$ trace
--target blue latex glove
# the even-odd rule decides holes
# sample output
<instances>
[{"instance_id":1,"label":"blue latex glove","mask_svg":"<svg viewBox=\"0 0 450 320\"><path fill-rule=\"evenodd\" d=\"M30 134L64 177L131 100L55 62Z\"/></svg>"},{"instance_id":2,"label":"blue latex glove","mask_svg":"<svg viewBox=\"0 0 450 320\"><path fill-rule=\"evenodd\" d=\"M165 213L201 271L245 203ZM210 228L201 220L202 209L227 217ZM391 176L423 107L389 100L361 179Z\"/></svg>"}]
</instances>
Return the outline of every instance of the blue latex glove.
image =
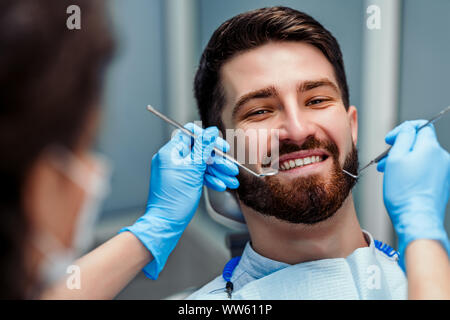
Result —
<instances>
[{"instance_id":1,"label":"blue latex glove","mask_svg":"<svg viewBox=\"0 0 450 320\"><path fill-rule=\"evenodd\" d=\"M130 231L139 239L152 254L154 258L143 270L149 278L156 279L163 268L169 255L176 245L183 232L194 215L201 196L203 184L221 192L227 188L238 188L239 183L235 176L240 172L237 166L229 160L212 154L213 148L217 147L226 153L229 148L228 143L218 136L219 130L215 127L211 127L204 130L190 122L184 127L197 135L196 140L178 130L171 140L156 153L152 159L150 187L146 213L136 221L134 225L122 229L118 232Z\"/></svg>"},{"instance_id":2,"label":"blue latex glove","mask_svg":"<svg viewBox=\"0 0 450 320\"><path fill-rule=\"evenodd\" d=\"M450 154L440 146L432 124L416 132L417 128L426 123L425 119L405 122L388 133L385 139L388 144L393 145L388 155L378 163L377 170L384 172L383 189L384 202L391 219L399 240L400 265L405 272L405 266L404 255L406 248L414 239L430 239L440 241L449 254L450 249L449 240L444 227L445 209L449 197L450 175Z\"/></svg>"}]
</instances>

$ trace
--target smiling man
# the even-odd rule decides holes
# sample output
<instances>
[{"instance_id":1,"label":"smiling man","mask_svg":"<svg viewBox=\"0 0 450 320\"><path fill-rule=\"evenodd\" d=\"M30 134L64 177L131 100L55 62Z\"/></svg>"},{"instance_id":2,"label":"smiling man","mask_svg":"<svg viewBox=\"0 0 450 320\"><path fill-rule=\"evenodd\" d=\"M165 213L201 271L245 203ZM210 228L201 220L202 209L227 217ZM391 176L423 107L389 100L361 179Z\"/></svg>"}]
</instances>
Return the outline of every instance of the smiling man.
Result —
<instances>
[{"instance_id":1,"label":"smiling man","mask_svg":"<svg viewBox=\"0 0 450 320\"><path fill-rule=\"evenodd\" d=\"M341 170L356 173L358 166L356 146L358 127L356 107L349 105L349 96L341 51L335 38L313 18L301 12L286 7L273 7L247 12L228 20L216 30L203 53L195 81L195 93L203 124L207 126L216 125L224 132L228 129L240 129L244 131L278 130L279 156L270 161L279 164L280 171L276 176L257 178L241 171L237 194L251 237L238 264L232 270L230 279L220 276L194 294L189 298L218 299L229 297L251 299L406 299L407 282L393 250L380 251L381 244L375 241L369 233L361 230L357 217L351 190L356 181ZM262 162L248 165L257 172L262 170ZM246 149L252 144L261 143L256 139L249 139Z\"/></svg>"}]
</instances>

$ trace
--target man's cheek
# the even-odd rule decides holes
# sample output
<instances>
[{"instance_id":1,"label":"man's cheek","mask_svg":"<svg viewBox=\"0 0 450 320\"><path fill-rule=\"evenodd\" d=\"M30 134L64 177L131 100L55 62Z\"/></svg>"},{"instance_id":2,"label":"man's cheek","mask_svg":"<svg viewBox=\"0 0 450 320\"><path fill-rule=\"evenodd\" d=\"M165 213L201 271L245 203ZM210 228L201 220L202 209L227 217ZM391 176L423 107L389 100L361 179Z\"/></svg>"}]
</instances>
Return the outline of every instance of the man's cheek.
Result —
<instances>
[{"instance_id":1,"label":"man's cheek","mask_svg":"<svg viewBox=\"0 0 450 320\"><path fill-rule=\"evenodd\" d=\"M272 161L278 159L279 149L279 135L278 130L271 130L263 128L254 129L252 128L245 130L239 130L234 133L235 137L235 141L236 159L254 168L267 167L278 168L277 164Z\"/></svg>"},{"instance_id":2,"label":"man's cheek","mask_svg":"<svg viewBox=\"0 0 450 320\"><path fill-rule=\"evenodd\" d=\"M230 146L231 156L236 159L240 163L253 168L260 163L258 140L257 131L253 129L248 129L246 130L239 128L235 129L226 129L226 139Z\"/></svg>"},{"instance_id":3,"label":"man's cheek","mask_svg":"<svg viewBox=\"0 0 450 320\"><path fill-rule=\"evenodd\" d=\"M350 153L352 149L352 140L350 132L348 127L343 126L341 127L336 127L334 131L328 133L329 138L335 146L337 150L337 155L334 155L337 159L340 165L343 165L346 158L346 155ZM345 133L344 135L341 133Z\"/></svg>"},{"instance_id":4,"label":"man's cheek","mask_svg":"<svg viewBox=\"0 0 450 320\"><path fill-rule=\"evenodd\" d=\"M279 165L278 161L279 157L279 129L258 129L257 150L258 159L258 163L263 167L270 167L274 169L279 169Z\"/></svg>"},{"instance_id":5,"label":"man's cheek","mask_svg":"<svg viewBox=\"0 0 450 320\"><path fill-rule=\"evenodd\" d=\"M356 147L354 144L352 139L350 138L349 137L345 146L345 151L340 152L339 159L339 164L341 168L344 168L346 163L352 155L353 152L356 152Z\"/></svg>"}]
</instances>

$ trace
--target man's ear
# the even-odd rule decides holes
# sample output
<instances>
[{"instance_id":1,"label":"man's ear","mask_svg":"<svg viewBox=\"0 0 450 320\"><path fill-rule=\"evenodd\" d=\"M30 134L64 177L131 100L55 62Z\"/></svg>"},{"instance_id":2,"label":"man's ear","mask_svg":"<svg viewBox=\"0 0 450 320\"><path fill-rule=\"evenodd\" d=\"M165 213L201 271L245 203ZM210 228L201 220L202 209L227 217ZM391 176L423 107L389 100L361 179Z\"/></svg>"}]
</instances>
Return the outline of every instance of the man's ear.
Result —
<instances>
[{"instance_id":1,"label":"man's ear","mask_svg":"<svg viewBox=\"0 0 450 320\"><path fill-rule=\"evenodd\" d=\"M358 117L357 110L355 106L350 106L347 111L347 114L350 125L352 138L353 142L356 146L357 143L358 133Z\"/></svg>"}]
</instances>

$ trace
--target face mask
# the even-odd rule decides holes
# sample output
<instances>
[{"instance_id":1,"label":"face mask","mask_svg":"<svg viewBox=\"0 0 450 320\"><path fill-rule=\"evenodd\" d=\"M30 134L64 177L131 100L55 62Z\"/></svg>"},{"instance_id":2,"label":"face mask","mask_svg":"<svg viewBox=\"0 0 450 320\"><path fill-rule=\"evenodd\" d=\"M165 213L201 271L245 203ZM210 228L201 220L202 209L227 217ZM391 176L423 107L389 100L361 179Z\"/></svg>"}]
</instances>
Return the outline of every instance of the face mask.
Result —
<instances>
[{"instance_id":1,"label":"face mask","mask_svg":"<svg viewBox=\"0 0 450 320\"><path fill-rule=\"evenodd\" d=\"M84 189L86 194L84 202L80 210L74 234L73 243L73 247L76 253L81 254L87 251L94 242L95 234L95 225L98 217L101 211L101 207L104 200L110 191L110 177L111 173L110 166L105 158L98 155L96 155L97 170L95 175L91 175L91 180L89 184L85 185L78 183L79 186Z\"/></svg>"},{"instance_id":2,"label":"face mask","mask_svg":"<svg viewBox=\"0 0 450 320\"><path fill-rule=\"evenodd\" d=\"M93 156L94 169L90 168L70 151L58 146L56 149L58 157L52 161L54 167L67 176L73 182L85 191L84 201L78 214L71 247L67 249L54 235L47 233L42 233L35 237L34 245L45 257L43 262L40 267L40 280L45 287L62 278L65 274L68 266L72 264L77 257L85 252L94 243L95 228L95 224L99 214L103 200L109 192L110 188L109 184L110 180L110 167L106 159L98 155ZM70 162L70 166L66 165Z\"/></svg>"}]
</instances>

